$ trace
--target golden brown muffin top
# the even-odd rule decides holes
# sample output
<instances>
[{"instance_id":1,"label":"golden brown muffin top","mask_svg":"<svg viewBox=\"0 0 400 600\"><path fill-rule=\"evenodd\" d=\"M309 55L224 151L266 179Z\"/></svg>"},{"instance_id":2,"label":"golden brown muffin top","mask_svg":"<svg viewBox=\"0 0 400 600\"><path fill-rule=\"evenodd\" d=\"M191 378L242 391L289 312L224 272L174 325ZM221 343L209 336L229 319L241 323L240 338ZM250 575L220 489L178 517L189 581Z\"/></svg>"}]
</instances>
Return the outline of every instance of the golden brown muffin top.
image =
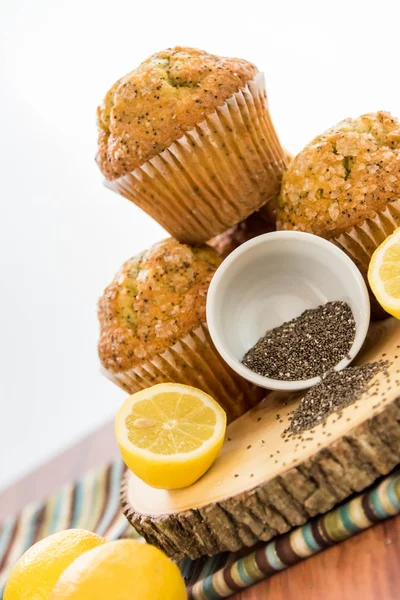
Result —
<instances>
[{"instance_id":1,"label":"golden brown muffin top","mask_svg":"<svg viewBox=\"0 0 400 600\"><path fill-rule=\"evenodd\" d=\"M253 64L241 59L221 57L196 49L185 47L174 47L155 54L146 60L137 68L116 82L107 93L103 105L98 108L98 148L97 161L101 170L108 180L114 179L130 172L162 151L201 121L255 76L257 69Z\"/></svg>"},{"instance_id":2,"label":"golden brown muffin top","mask_svg":"<svg viewBox=\"0 0 400 600\"><path fill-rule=\"evenodd\" d=\"M297 155L284 175L278 211L278 228L306 231L328 238L335 237L361 223L367 218L373 217L377 211L383 210L389 201L400 198L400 122L385 111L363 115L358 118L345 120L316 138Z\"/></svg>"},{"instance_id":3,"label":"golden brown muffin top","mask_svg":"<svg viewBox=\"0 0 400 600\"><path fill-rule=\"evenodd\" d=\"M205 322L206 316L206 296L211 279L221 260L212 248L205 246L192 248L171 238L155 245L150 249L124 263L121 269L99 300L98 313L100 325L99 356L104 367L113 371L126 370L147 359L165 350L196 327Z\"/></svg>"}]
</instances>

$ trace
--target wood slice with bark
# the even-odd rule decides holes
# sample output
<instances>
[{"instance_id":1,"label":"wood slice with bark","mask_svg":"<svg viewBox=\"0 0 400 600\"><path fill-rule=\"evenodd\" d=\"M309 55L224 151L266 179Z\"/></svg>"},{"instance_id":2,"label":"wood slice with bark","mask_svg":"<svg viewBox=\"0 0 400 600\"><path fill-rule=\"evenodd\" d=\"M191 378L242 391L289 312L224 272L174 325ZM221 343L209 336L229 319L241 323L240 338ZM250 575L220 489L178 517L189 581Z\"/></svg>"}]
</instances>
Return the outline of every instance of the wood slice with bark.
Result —
<instances>
[{"instance_id":1,"label":"wood slice with bark","mask_svg":"<svg viewBox=\"0 0 400 600\"><path fill-rule=\"evenodd\" d=\"M281 437L288 424L288 416L297 406L301 397L282 393L272 393L257 406L228 426L226 440L220 455L208 472L191 487L170 492L151 488L131 473L127 474L121 493L124 513L134 528L149 542L156 545L175 559L200 557L252 546L259 540L266 541L308 521L311 517L327 511L353 493L364 489L380 476L386 474L400 462L400 323L392 318L372 326L359 363L388 360L390 364L386 373L381 371L374 379L372 387L355 403L338 414L332 414L325 423L290 439Z\"/></svg>"}]
</instances>

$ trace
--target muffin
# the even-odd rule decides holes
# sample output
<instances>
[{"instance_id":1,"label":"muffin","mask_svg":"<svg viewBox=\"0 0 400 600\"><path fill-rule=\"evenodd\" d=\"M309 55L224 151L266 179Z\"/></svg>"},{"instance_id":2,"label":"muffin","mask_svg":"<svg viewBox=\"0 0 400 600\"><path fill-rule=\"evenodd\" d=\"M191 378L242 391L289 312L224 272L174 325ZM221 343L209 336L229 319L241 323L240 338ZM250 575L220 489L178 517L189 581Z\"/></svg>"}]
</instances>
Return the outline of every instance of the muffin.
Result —
<instances>
[{"instance_id":1,"label":"muffin","mask_svg":"<svg viewBox=\"0 0 400 600\"><path fill-rule=\"evenodd\" d=\"M245 220L233 226L223 233L218 235L208 242L208 244L215 249L219 256L223 258L227 257L230 253L244 243L258 236L276 230L273 224L268 222L257 212L251 215Z\"/></svg>"},{"instance_id":2,"label":"muffin","mask_svg":"<svg viewBox=\"0 0 400 600\"><path fill-rule=\"evenodd\" d=\"M249 383L232 371L219 355L212 342L206 326L206 296L210 281L221 260L213 249L207 246L192 248L173 239L169 239L155 245L149 250L127 261L99 300L98 313L100 325L99 355L106 376L126 391L132 393L158 383L173 382L191 385L200 388L215 398L227 412L228 421L238 417L264 397L266 393Z\"/></svg>"},{"instance_id":3,"label":"muffin","mask_svg":"<svg viewBox=\"0 0 400 600\"><path fill-rule=\"evenodd\" d=\"M98 147L97 162L106 180L106 185L132 201L148 213L179 241L192 244L203 243L241 221L264 205L278 193L287 158L277 139L267 107L263 76L253 64L241 59L221 57L191 48L176 47L155 54L112 86L98 110Z\"/></svg>"},{"instance_id":4,"label":"muffin","mask_svg":"<svg viewBox=\"0 0 400 600\"><path fill-rule=\"evenodd\" d=\"M296 156L283 177L282 188L278 204L277 223L278 229L292 229L314 233L332 241L346 252L356 263L365 277L373 251L400 225L400 122L385 111L363 115L358 118L345 120L315 139ZM378 307L374 301L375 315Z\"/></svg>"}]
</instances>

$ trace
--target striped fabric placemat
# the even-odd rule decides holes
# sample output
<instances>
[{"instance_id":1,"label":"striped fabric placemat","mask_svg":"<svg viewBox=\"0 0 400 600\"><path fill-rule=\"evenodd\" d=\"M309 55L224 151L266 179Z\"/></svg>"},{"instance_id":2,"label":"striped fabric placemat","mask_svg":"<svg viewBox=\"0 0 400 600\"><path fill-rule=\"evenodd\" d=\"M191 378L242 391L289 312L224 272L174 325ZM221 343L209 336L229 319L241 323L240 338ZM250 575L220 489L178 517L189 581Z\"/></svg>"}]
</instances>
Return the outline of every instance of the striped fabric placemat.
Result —
<instances>
[{"instance_id":1,"label":"striped fabric placemat","mask_svg":"<svg viewBox=\"0 0 400 600\"><path fill-rule=\"evenodd\" d=\"M400 472L398 471L383 479L369 490L357 496L322 516L314 519L309 523L258 547L235 554L226 553L210 558L205 558L194 561L187 559L179 564L186 582L190 600L218 600L249 586L369 527L375 523L400 512ZM7 518L0 526L0 598L2 598L8 572L15 562L33 543L59 530L76 527L92 530L110 540L125 537L141 539L127 522L120 510L119 495L124 469L123 462L119 458L109 466L90 472L78 482L64 486L46 501L29 505L18 515Z\"/></svg>"}]
</instances>

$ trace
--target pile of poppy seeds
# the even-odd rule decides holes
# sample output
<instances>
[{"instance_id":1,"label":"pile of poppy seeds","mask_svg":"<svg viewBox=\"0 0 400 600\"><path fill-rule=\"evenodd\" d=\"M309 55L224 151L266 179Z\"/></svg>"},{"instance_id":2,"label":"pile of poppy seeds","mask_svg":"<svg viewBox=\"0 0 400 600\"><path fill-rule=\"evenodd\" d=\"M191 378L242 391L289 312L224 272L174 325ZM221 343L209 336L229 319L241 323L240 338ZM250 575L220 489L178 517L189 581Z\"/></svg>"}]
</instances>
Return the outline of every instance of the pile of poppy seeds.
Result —
<instances>
[{"instance_id":1,"label":"pile of poppy seeds","mask_svg":"<svg viewBox=\"0 0 400 600\"><path fill-rule=\"evenodd\" d=\"M290 422L289 428L284 431L283 437L299 434L324 422L331 413L339 413L346 407L357 401L371 387L370 383L376 374L387 369L389 362L383 360L354 367L348 367L340 372L330 371L323 380L307 392L296 409L288 418Z\"/></svg>"},{"instance_id":2,"label":"pile of poppy seeds","mask_svg":"<svg viewBox=\"0 0 400 600\"><path fill-rule=\"evenodd\" d=\"M306 310L298 317L267 332L244 356L242 363L257 374L274 379L289 381L309 379L318 376L322 376L329 371L348 355L354 341L356 330L355 320L351 308L345 301L332 301L313 309Z\"/></svg>"}]
</instances>

